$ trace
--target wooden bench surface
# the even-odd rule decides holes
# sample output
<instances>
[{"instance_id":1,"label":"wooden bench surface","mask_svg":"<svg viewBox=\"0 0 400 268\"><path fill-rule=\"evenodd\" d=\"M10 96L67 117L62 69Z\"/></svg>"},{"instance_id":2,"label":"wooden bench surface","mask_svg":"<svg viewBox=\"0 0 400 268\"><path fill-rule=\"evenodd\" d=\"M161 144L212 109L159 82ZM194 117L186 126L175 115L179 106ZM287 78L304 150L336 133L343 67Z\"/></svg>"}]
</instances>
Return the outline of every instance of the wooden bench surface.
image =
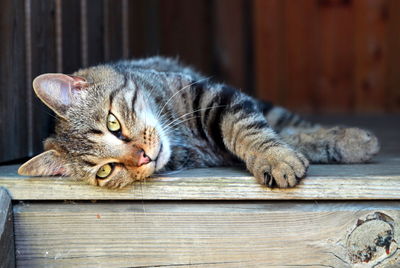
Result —
<instances>
[{"instance_id":1,"label":"wooden bench surface","mask_svg":"<svg viewBox=\"0 0 400 268\"><path fill-rule=\"evenodd\" d=\"M37 178L16 176L17 166L0 166L0 186L4 186L13 200L15 253L17 267L225 267L369 267L389 268L400 267L400 172L400 117L381 117L326 119L331 123L337 122L367 127L375 131L382 143L382 153L370 163L359 165L312 165L307 176L298 187L291 189L269 189L259 185L249 173L239 168L219 168L187 170L173 175L156 177L120 190L109 190L58 177Z\"/></svg>"},{"instance_id":2,"label":"wooden bench surface","mask_svg":"<svg viewBox=\"0 0 400 268\"><path fill-rule=\"evenodd\" d=\"M17 166L0 166L0 186L7 188L13 200L291 200L295 199L304 200L331 200L362 199L387 200L400 199L400 117L394 116L371 117L324 119L329 123L337 122L371 128L379 136L382 146L382 151L371 163L347 165L312 165L309 170L308 175L298 186L292 189L271 189L259 185L251 175L242 168L212 168L187 170L170 175L162 175L142 182L138 182L121 190L110 190L88 185L84 183L61 177L21 177L16 174Z\"/></svg>"}]
</instances>

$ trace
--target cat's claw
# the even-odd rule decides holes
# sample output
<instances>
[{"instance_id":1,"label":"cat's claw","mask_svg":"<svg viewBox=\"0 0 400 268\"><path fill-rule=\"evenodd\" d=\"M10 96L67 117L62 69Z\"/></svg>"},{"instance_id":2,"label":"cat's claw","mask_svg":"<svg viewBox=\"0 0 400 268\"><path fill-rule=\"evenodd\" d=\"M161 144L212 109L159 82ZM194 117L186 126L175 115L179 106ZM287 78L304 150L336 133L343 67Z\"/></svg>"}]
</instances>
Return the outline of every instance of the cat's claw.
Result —
<instances>
[{"instance_id":1,"label":"cat's claw","mask_svg":"<svg viewBox=\"0 0 400 268\"><path fill-rule=\"evenodd\" d=\"M278 149L274 149L274 152L269 154L266 158L267 166L261 168L265 171L262 174L262 178L259 179L260 182L268 187L273 188L275 187L282 188L294 187L305 175L309 164L308 160L301 154L290 149L284 148L280 148ZM256 174L256 178L258 177Z\"/></svg>"}]
</instances>

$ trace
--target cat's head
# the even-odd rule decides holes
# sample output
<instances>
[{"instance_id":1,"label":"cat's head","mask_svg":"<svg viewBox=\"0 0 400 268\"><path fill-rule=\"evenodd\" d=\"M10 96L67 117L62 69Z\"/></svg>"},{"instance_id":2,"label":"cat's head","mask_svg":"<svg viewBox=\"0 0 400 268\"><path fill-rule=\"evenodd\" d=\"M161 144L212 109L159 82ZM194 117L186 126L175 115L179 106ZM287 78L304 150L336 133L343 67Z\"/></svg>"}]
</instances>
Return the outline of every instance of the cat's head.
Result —
<instances>
[{"instance_id":1,"label":"cat's head","mask_svg":"<svg viewBox=\"0 0 400 268\"><path fill-rule=\"evenodd\" d=\"M32 82L36 95L50 108L55 112L58 117L55 134L44 142L45 152L33 158L21 166L17 172L22 175L37 176L62 175L85 180L91 184L113 188L125 186L135 180L144 179L163 167L168 161L171 153L169 141L163 129L157 113L157 107L150 95L148 88L151 74L137 76L133 73L121 73L108 66L98 66L78 71L73 76L62 74L44 74L39 76Z\"/></svg>"}]
</instances>

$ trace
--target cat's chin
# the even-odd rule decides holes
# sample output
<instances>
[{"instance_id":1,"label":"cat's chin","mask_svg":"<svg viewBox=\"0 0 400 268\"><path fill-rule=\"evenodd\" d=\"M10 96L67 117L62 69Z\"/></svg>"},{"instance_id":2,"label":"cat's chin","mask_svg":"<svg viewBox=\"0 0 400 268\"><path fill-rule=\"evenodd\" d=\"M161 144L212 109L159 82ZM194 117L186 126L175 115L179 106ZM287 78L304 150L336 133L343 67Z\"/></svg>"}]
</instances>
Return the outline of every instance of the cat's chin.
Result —
<instances>
[{"instance_id":1,"label":"cat's chin","mask_svg":"<svg viewBox=\"0 0 400 268\"><path fill-rule=\"evenodd\" d=\"M155 163L155 171L159 171L161 169L166 165L169 160L171 153L170 147L168 142L164 140L161 146L159 154Z\"/></svg>"}]
</instances>

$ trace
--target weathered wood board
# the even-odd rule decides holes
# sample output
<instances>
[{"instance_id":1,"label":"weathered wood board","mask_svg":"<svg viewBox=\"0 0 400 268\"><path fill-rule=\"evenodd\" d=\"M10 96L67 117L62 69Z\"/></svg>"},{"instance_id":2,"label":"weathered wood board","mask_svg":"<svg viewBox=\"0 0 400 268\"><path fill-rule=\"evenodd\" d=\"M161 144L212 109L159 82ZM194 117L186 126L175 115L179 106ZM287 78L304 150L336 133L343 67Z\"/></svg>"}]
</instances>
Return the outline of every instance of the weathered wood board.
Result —
<instances>
[{"instance_id":1,"label":"weathered wood board","mask_svg":"<svg viewBox=\"0 0 400 268\"><path fill-rule=\"evenodd\" d=\"M383 200L392 199L400 199L400 157L385 157L377 158L373 163L356 165L312 165L307 176L297 187L290 189L272 189L259 185L251 175L242 168L216 168L187 170L171 175L164 175L149 179L144 182L139 182L120 190L110 190L88 185L82 182L77 182L68 178L56 177L23 177L16 175L17 166L10 166L0 167L0 186L6 187L14 200L154 200L283 200L297 199L316 200L377 199Z\"/></svg>"},{"instance_id":2,"label":"weathered wood board","mask_svg":"<svg viewBox=\"0 0 400 268\"><path fill-rule=\"evenodd\" d=\"M0 268L10 268L15 267L14 237L11 199L7 193L5 189L0 187Z\"/></svg>"},{"instance_id":3,"label":"weathered wood board","mask_svg":"<svg viewBox=\"0 0 400 268\"><path fill-rule=\"evenodd\" d=\"M14 205L17 266L22 267L203 267L351 267L381 264L373 267L388 267L389 264L400 265L398 242L400 238L400 202L365 202L341 204L336 202L300 202L296 203L280 202L149 202L103 203L99 204L85 203L25 203Z\"/></svg>"},{"instance_id":4,"label":"weathered wood board","mask_svg":"<svg viewBox=\"0 0 400 268\"><path fill-rule=\"evenodd\" d=\"M16 172L18 166L0 166L0 185L7 188L13 200L297 200L359 200L363 199L372 200L387 200L400 199L400 143L398 137L400 137L400 116L392 115L391 116L347 117L332 117L314 118L316 122L324 122L330 125L339 124L354 125L374 130L381 142L381 153L371 163L351 165L311 165L307 177L294 189L270 189L259 185L251 175L242 168L216 168L187 170L169 175L162 175L149 179L144 182L138 182L121 190L110 190L87 185L82 182L73 181L69 178L53 177L36 178L18 176Z\"/></svg>"}]
</instances>

